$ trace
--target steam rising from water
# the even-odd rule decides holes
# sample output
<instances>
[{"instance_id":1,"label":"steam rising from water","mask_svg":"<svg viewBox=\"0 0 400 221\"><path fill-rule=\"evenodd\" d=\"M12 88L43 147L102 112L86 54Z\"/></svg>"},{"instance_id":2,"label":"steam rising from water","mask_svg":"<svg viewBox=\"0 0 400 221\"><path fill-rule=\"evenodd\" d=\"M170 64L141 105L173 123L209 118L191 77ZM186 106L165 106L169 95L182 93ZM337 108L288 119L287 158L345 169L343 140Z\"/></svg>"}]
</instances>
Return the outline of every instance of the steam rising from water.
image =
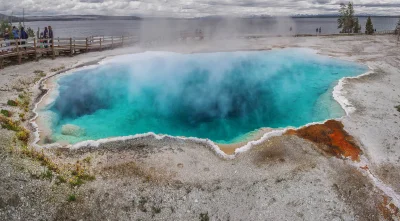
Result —
<instances>
[{"instance_id":1,"label":"steam rising from water","mask_svg":"<svg viewBox=\"0 0 400 221\"><path fill-rule=\"evenodd\" d=\"M218 142L227 143L247 133L263 127L276 127L299 126L315 121L320 121L333 117L340 117L343 113L340 107L332 98L331 93L334 83L344 76L354 76L365 72L365 67L316 55L310 51L299 49L289 49L269 52L233 52L198 54L187 55L163 52L150 52L116 57L95 68L78 71L73 74L64 76L59 79L59 97L44 112L50 112L57 115L52 122L53 136L54 140L66 140L73 143L84 140L151 132L180 136L191 136L210 139ZM85 130L85 135L81 137L62 135L62 126L73 124Z\"/></svg>"}]
</instances>

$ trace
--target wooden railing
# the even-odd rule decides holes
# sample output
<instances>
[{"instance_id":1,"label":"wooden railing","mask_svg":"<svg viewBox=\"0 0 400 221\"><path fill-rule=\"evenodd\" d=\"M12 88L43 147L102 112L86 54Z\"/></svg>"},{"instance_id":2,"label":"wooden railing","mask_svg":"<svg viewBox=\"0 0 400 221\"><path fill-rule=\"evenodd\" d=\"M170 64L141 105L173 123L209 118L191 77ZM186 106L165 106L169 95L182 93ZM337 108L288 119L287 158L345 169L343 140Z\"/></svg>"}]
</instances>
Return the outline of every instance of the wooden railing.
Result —
<instances>
[{"instance_id":1,"label":"wooden railing","mask_svg":"<svg viewBox=\"0 0 400 221\"><path fill-rule=\"evenodd\" d=\"M66 55L73 56L73 55L97 50L112 49L118 47L120 47L138 42L138 38L134 36L93 36L85 38L64 38L42 39L31 38L27 39L4 40L0 41L0 68L3 68L6 61L11 62L15 60L20 64L23 57L33 57L36 61L41 56L49 56L53 59L60 55Z\"/></svg>"}]
</instances>

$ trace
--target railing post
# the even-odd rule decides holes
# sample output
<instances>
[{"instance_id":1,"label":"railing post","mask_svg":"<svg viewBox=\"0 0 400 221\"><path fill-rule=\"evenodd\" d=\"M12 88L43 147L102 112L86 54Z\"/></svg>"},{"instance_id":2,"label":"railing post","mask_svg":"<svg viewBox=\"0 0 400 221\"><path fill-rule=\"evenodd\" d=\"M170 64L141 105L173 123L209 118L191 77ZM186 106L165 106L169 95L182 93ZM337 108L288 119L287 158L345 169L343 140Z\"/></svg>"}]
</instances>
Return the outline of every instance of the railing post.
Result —
<instances>
[{"instance_id":1,"label":"railing post","mask_svg":"<svg viewBox=\"0 0 400 221\"><path fill-rule=\"evenodd\" d=\"M71 57L73 53L72 46L72 38L70 38L70 55Z\"/></svg>"},{"instance_id":2,"label":"railing post","mask_svg":"<svg viewBox=\"0 0 400 221\"><path fill-rule=\"evenodd\" d=\"M35 61L38 61L37 52L37 47L36 38L34 38L34 45L35 57Z\"/></svg>"},{"instance_id":3,"label":"railing post","mask_svg":"<svg viewBox=\"0 0 400 221\"><path fill-rule=\"evenodd\" d=\"M15 39L16 46L18 59L18 64L21 64L21 52L20 54L19 49L18 42L19 44L19 39Z\"/></svg>"},{"instance_id":4,"label":"railing post","mask_svg":"<svg viewBox=\"0 0 400 221\"><path fill-rule=\"evenodd\" d=\"M113 48L113 35L111 38L112 43L111 41L111 48Z\"/></svg>"},{"instance_id":5,"label":"railing post","mask_svg":"<svg viewBox=\"0 0 400 221\"><path fill-rule=\"evenodd\" d=\"M86 38L86 42L85 47L86 50L84 51L88 52L88 38Z\"/></svg>"},{"instance_id":6,"label":"railing post","mask_svg":"<svg viewBox=\"0 0 400 221\"><path fill-rule=\"evenodd\" d=\"M52 37L51 40L52 54L52 58L54 61L55 57L55 53L54 42L54 37Z\"/></svg>"}]
</instances>

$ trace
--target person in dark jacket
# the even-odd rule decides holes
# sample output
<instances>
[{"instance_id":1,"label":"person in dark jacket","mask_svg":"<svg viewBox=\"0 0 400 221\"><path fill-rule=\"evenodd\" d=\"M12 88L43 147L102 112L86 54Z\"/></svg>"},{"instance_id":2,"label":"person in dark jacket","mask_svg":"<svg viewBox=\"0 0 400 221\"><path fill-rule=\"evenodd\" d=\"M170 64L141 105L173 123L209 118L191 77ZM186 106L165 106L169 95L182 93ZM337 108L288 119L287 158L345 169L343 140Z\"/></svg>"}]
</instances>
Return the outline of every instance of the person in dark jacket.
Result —
<instances>
[{"instance_id":1,"label":"person in dark jacket","mask_svg":"<svg viewBox=\"0 0 400 221\"><path fill-rule=\"evenodd\" d=\"M53 31L51 26L48 26L48 35L51 40L54 36L53 35Z\"/></svg>"},{"instance_id":2,"label":"person in dark jacket","mask_svg":"<svg viewBox=\"0 0 400 221\"><path fill-rule=\"evenodd\" d=\"M21 27L21 30L20 37L22 40L21 44L24 45L25 45L28 38L28 35L24 29L24 27ZM26 49L26 47L23 48Z\"/></svg>"},{"instance_id":3,"label":"person in dark jacket","mask_svg":"<svg viewBox=\"0 0 400 221\"><path fill-rule=\"evenodd\" d=\"M20 38L23 39L28 39L28 35L24 29L24 27L21 27L21 31Z\"/></svg>"},{"instance_id":4,"label":"person in dark jacket","mask_svg":"<svg viewBox=\"0 0 400 221\"><path fill-rule=\"evenodd\" d=\"M50 40L49 43L50 43L54 42L52 41L54 36L53 35L53 31L51 26L48 26L48 35Z\"/></svg>"},{"instance_id":5,"label":"person in dark jacket","mask_svg":"<svg viewBox=\"0 0 400 221\"><path fill-rule=\"evenodd\" d=\"M49 37L48 33L49 34L47 27L45 27L44 30L44 37L43 35L44 39L48 39ZM46 45L48 42L49 41L45 40L43 42L45 45L45 48L49 47Z\"/></svg>"}]
</instances>

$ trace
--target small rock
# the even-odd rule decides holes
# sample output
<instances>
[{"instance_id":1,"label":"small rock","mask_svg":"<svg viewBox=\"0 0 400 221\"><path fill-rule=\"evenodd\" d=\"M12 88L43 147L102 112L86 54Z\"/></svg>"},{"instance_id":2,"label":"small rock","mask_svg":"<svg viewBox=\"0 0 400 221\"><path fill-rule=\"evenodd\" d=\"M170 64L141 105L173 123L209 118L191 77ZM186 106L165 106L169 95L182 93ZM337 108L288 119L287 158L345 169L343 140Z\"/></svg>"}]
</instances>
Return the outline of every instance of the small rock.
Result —
<instances>
[{"instance_id":1,"label":"small rock","mask_svg":"<svg viewBox=\"0 0 400 221\"><path fill-rule=\"evenodd\" d=\"M66 124L62 126L61 130L61 134L71 136L79 137L84 136L86 135L86 131L82 128L78 126L71 124Z\"/></svg>"}]
</instances>

